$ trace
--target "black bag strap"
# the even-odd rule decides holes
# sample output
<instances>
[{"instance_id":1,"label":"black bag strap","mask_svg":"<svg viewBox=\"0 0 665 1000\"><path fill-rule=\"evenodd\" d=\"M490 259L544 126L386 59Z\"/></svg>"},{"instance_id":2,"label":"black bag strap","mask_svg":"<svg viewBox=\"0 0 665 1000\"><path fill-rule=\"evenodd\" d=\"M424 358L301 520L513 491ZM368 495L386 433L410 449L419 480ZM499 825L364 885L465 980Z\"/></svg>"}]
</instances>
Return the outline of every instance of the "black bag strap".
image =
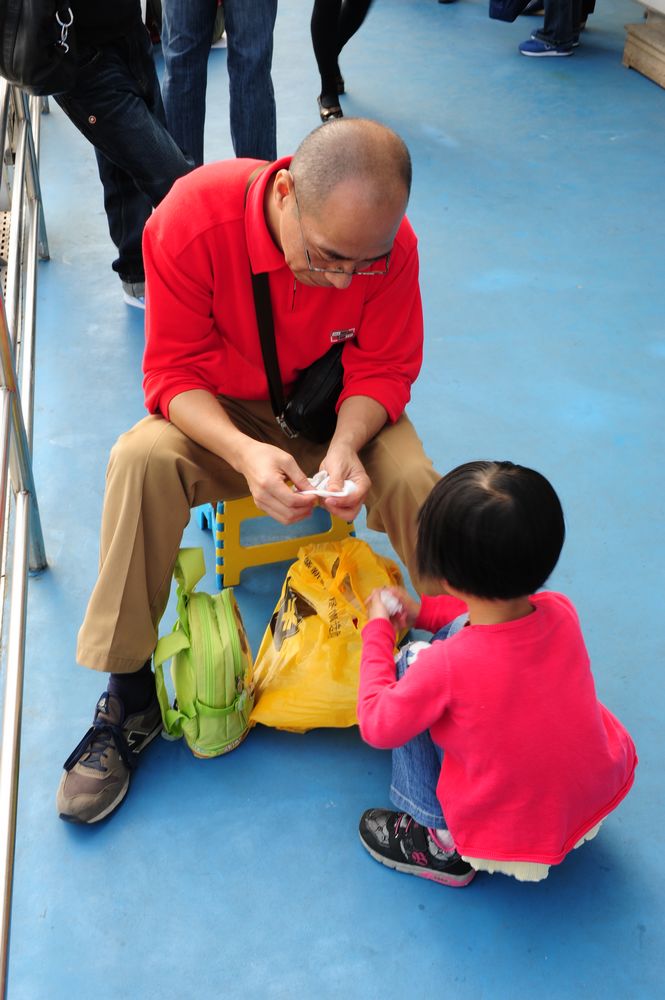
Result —
<instances>
[{"instance_id":1,"label":"black bag strap","mask_svg":"<svg viewBox=\"0 0 665 1000\"><path fill-rule=\"evenodd\" d=\"M279 425L287 436L292 437L298 436L289 427L283 416L286 403L279 368L274 330L274 325L270 294L268 274L264 272L256 274L252 271L250 263L250 268L255 309L264 366L266 373L272 409ZM245 192L245 204L250 186L257 176L266 169L267 165L255 169L249 176Z\"/></svg>"},{"instance_id":2,"label":"black bag strap","mask_svg":"<svg viewBox=\"0 0 665 1000\"><path fill-rule=\"evenodd\" d=\"M274 326L270 295L268 273L255 274L251 273L254 301L264 365L267 377L272 409L278 421L284 410L285 402L283 387L280 376L274 331Z\"/></svg>"}]
</instances>

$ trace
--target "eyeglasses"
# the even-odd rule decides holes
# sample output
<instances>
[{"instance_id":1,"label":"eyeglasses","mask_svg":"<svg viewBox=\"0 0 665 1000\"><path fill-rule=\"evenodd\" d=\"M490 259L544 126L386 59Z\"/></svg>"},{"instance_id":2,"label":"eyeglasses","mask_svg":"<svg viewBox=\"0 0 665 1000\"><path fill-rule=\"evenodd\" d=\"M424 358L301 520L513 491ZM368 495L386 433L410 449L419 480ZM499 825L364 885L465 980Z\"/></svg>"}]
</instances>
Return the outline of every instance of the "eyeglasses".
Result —
<instances>
[{"instance_id":1,"label":"eyeglasses","mask_svg":"<svg viewBox=\"0 0 665 1000\"><path fill-rule=\"evenodd\" d=\"M293 185L293 190L298 220L304 252L309 272L353 276L384 276L388 273L390 261L391 252L388 252L384 257L375 262L379 266L383 260L383 267L376 267L372 270L356 270L355 264L353 269L349 271L342 267L326 267L314 266L307 246L301 220L301 215L295 186L295 182L292 177ZM362 262L364 264L373 262Z\"/></svg>"}]
</instances>

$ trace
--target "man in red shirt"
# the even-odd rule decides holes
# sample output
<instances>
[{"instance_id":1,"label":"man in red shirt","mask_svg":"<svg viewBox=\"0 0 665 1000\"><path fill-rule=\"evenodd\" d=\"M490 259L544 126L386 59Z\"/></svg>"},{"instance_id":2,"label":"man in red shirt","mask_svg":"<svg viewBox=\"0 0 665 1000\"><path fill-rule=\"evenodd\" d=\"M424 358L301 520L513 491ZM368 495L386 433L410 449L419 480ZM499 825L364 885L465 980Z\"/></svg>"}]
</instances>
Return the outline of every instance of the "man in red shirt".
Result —
<instances>
[{"instance_id":1,"label":"man in red shirt","mask_svg":"<svg viewBox=\"0 0 665 1000\"><path fill-rule=\"evenodd\" d=\"M285 525L308 517L316 499L292 490L309 488L307 477L325 468L333 492L349 479L356 488L351 494L323 501L329 512L351 521L365 504L368 527L386 532L415 583L416 514L438 477L404 411L422 362L422 322L416 238L405 216L412 168L407 148L397 134L373 121L344 119L325 124L306 138L293 157L273 162L248 186L258 162L239 159L205 166L179 180L152 216L145 229L144 250L148 292L143 384L149 415L118 440L110 457L102 522L100 570L78 638L77 659L84 666L111 673L108 689L98 703L92 728L67 761L57 797L58 814L69 821L93 823L112 812L126 794L135 757L162 728L151 665L159 621L167 602L175 558L192 506L251 494L259 507ZM284 435L272 412L257 328L250 273L268 273L280 374L287 398L299 373L342 339L344 383L337 405L337 425L331 440L323 444Z\"/></svg>"}]
</instances>

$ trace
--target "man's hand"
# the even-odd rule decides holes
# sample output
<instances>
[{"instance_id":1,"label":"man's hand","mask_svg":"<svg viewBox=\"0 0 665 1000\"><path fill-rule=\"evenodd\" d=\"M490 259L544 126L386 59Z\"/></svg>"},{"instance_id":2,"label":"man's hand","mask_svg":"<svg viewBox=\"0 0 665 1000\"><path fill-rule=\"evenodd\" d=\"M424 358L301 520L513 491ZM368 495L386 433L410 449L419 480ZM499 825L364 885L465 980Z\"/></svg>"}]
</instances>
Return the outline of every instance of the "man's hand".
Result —
<instances>
[{"instance_id":1,"label":"man's hand","mask_svg":"<svg viewBox=\"0 0 665 1000\"><path fill-rule=\"evenodd\" d=\"M218 400L209 392L202 390L188 390L174 397L169 407L169 417L176 426L196 442L226 461L247 480L249 489L257 506L281 523L288 524L303 520L311 513L316 498L295 494L288 484L292 482L298 489L306 489L309 485L307 478L290 453L269 444L258 442L244 433L235 426Z\"/></svg>"},{"instance_id":2,"label":"man's hand","mask_svg":"<svg viewBox=\"0 0 665 1000\"><path fill-rule=\"evenodd\" d=\"M387 415L383 406L371 398L363 396L355 396L345 399L339 410L336 430L327 453L319 467L327 471L330 477L326 488L331 491L342 491L346 479L353 481L357 489L348 496L340 498L327 498L321 502L329 512L350 522L358 515L370 488L371 482L358 456L359 451L385 424Z\"/></svg>"},{"instance_id":3,"label":"man's hand","mask_svg":"<svg viewBox=\"0 0 665 1000\"><path fill-rule=\"evenodd\" d=\"M303 496L293 491L289 483L293 483L298 489L306 489L310 487L307 478L290 454L272 445L258 442L248 439L242 458L237 465L237 470L244 475L256 505L279 522L285 524L296 523L306 518L312 511L317 499L315 496Z\"/></svg>"},{"instance_id":4,"label":"man's hand","mask_svg":"<svg viewBox=\"0 0 665 1000\"><path fill-rule=\"evenodd\" d=\"M343 490L345 480L351 480L357 488L347 496L322 498L319 502L332 514L350 522L358 515L371 484L370 480L356 452L346 445L336 445L333 439L327 454L321 463L320 468L328 472L330 478L325 488L331 492Z\"/></svg>"}]
</instances>

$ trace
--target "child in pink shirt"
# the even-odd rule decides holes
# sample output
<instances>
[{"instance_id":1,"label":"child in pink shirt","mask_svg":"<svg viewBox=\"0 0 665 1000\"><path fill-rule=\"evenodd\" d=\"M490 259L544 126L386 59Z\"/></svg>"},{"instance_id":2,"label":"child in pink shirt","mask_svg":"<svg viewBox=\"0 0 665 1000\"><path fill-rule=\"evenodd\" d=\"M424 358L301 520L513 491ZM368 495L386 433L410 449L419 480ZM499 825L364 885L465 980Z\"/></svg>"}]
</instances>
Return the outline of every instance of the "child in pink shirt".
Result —
<instances>
[{"instance_id":1,"label":"child in pink shirt","mask_svg":"<svg viewBox=\"0 0 665 1000\"><path fill-rule=\"evenodd\" d=\"M370 855L387 866L449 885L467 885L478 870L507 873L523 880L539 881L574 848L595 835L604 817L616 807L632 786L637 758L633 742L621 723L598 701L578 617L569 598L554 592L539 592L558 561L565 533L561 503L548 481L537 472L506 462L471 462L452 471L436 485L420 512L417 551L420 573L438 582L442 595L414 600L405 590L375 591L368 601L370 620L364 629L358 711L361 736L373 746L394 749L391 798L398 811L369 809L360 820L360 838ZM431 643L410 643L394 661L395 627L414 626L436 633Z\"/></svg>"}]
</instances>

